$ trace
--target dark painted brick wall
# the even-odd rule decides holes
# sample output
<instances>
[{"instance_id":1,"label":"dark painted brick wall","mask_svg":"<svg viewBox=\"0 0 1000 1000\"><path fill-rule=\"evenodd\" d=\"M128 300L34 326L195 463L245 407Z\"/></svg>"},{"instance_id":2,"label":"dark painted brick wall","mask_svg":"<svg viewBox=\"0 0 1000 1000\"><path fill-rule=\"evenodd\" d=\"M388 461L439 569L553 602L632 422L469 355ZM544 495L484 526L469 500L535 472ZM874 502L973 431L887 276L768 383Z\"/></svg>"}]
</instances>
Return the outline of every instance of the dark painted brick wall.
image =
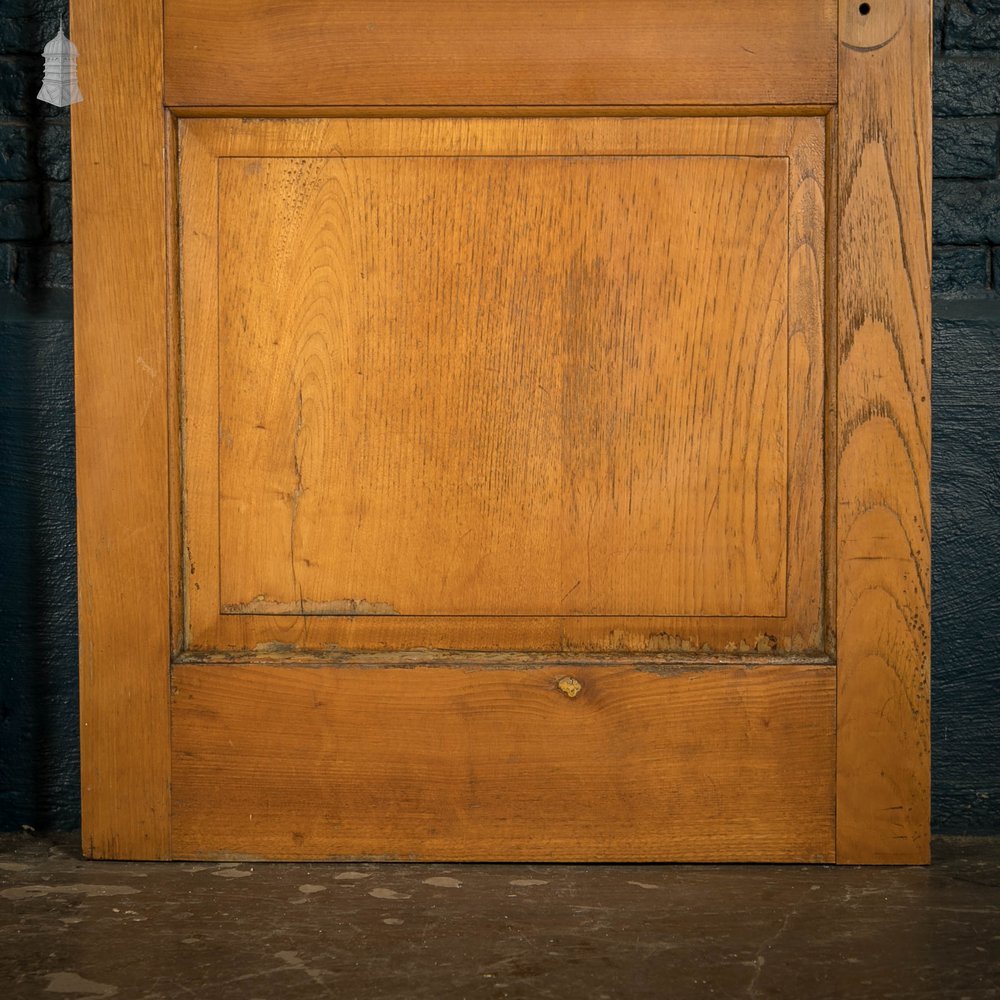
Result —
<instances>
[{"instance_id":1,"label":"dark painted brick wall","mask_svg":"<svg viewBox=\"0 0 1000 1000\"><path fill-rule=\"evenodd\" d=\"M71 258L69 122L68 109L55 108L34 99L41 84L41 49L66 17L66 0L2 0L0 7L0 286L32 296L39 288L71 288Z\"/></svg>"},{"instance_id":2,"label":"dark painted brick wall","mask_svg":"<svg viewBox=\"0 0 1000 1000\"><path fill-rule=\"evenodd\" d=\"M66 0L0 0L0 623L0 830L21 826L71 828L79 822L73 459L73 392L71 302L69 113L35 100L42 76L41 49L66 16Z\"/></svg>"},{"instance_id":3,"label":"dark painted brick wall","mask_svg":"<svg viewBox=\"0 0 1000 1000\"><path fill-rule=\"evenodd\" d=\"M68 113L35 101L41 77L40 50L65 15L65 0L0 0L0 560L0 829L20 826L71 828L79 819L73 499L71 287ZM1000 414L1000 0L935 0L935 289L934 645L934 825L939 832L1000 832Z\"/></svg>"},{"instance_id":4,"label":"dark painted brick wall","mask_svg":"<svg viewBox=\"0 0 1000 1000\"><path fill-rule=\"evenodd\" d=\"M1000 0L936 0L934 123L934 216L933 229L935 248L934 293L949 298L1000 298Z\"/></svg>"},{"instance_id":5,"label":"dark painted brick wall","mask_svg":"<svg viewBox=\"0 0 1000 1000\"><path fill-rule=\"evenodd\" d=\"M934 114L934 323L933 616L932 722L934 823L937 830L965 833L1000 832L1000 519L1000 0L936 0Z\"/></svg>"},{"instance_id":6,"label":"dark painted brick wall","mask_svg":"<svg viewBox=\"0 0 1000 1000\"><path fill-rule=\"evenodd\" d=\"M1000 304L993 302L987 307L975 300L937 303L934 333L933 518L933 666L932 691L934 824L937 829L964 833L1000 832L1000 602Z\"/></svg>"},{"instance_id":7,"label":"dark painted brick wall","mask_svg":"<svg viewBox=\"0 0 1000 1000\"><path fill-rule=\"evenodd\" d=\"M52 289L43 295L44 305L0 292L0 589L0 830L27 824L37 827L71 828L79 822L73 459L73 378L69 292Z\"/></svg>"}]
</instances>

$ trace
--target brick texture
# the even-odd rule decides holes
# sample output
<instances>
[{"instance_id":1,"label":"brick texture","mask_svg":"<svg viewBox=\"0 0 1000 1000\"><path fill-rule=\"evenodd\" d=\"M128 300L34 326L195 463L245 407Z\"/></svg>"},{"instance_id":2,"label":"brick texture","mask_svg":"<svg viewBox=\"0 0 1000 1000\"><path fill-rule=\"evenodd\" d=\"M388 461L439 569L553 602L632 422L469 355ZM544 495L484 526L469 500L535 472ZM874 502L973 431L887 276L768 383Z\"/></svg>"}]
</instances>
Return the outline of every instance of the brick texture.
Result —
<instances>
[{"instance_id":1,"label":"brick texture","mask_svg":"<svg viewBox=\"0 0 1000 1000\"><path fill-rule=\"evenodd\" d=\"M940 118L935 122L933 143L934 171L937 178L989 179L996 177L1000 136L1000 129L996 117Z\"/></svg>"},{"instance_id":2,"label":"brick texture","mask_svg":"<svg viewBox=\"0 0 1000 1000\"><path fill-rule=\"evenodd\" d=\"M4 289L34 298L50 289L71 287L71 224L69 111L36 100L41 81L43 64L41 52L45 42L57 32L60 20L68 24L67 0L1 0L0 5L0 292Z\"/></svg>"},{"instance_id":3,"label":"brick texture","mask_svg":"<svg viewBox=\"0 0 1000 1000\"><path fill-rule=\"evenodd\" d=\"M943 246L935 248L933 265L935 292L937 296L960 297L965 296L986 297L990 287L992 261L989 249L981 246Z\"/></svg>"},{"instance_id":4,"label":"brick texture","mask_svg":"<svg viewBox=\"0 0 1000 1000\"><path fill-rule=\"evenodd\" d=\"M934 159L934 293L937 297L975 299L1000 298L1000 91L1000 0L935 0Z\"/></svg>"},{"instance_id":5,"label":"brick texture","mask_svg":"<svg viewBox=\"0 0 1000 1000\"><path fill-rule=\"evenodd\" d=\"M955 0L948 4L945 29L950 46L957 50L974 51L981 50L995 53L1000 51L1000 0Z\"/></svg>"}]
</instances>

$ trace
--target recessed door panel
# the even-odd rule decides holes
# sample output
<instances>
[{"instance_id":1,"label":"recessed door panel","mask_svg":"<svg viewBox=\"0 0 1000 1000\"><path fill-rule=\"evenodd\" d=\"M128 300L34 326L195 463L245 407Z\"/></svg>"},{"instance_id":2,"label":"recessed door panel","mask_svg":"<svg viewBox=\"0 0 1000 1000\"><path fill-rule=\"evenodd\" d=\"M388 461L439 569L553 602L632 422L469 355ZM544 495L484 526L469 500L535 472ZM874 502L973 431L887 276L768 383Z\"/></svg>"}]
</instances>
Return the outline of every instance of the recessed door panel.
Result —
<instances>
[{"instance_id":1,"label":"recessed door panel","mask_svg":"<svg viewBox=\"0 0 1000 1000\"><path fill-rule=\"evenodd\" d=\"M240 645L226 618L250 621L250 639L298 644L342 640L345 620L398 618L377 645L417 646L429 619L445 619L445 648L603 648L615 635L646 636L647 648L818 649L822 642L823 144L822 119L657 119L650 120L387 122L187 123L181 141L182 272L197 277L184 285L188 595L195 644ZM347 644L364 645L378 623Z\"/></svg>"},{"instance_id":2,"label":"recessed door panel","mask_svg":"<svg viewBox=\"0 0 1000 1000\"><path fill-rule=\"evenodd\" d=\"M784 614L787 537L787 163L778 157L439 157L223 159L220 164L220 582L224 612L511 615Z\"/></svg>"}]
</instances>

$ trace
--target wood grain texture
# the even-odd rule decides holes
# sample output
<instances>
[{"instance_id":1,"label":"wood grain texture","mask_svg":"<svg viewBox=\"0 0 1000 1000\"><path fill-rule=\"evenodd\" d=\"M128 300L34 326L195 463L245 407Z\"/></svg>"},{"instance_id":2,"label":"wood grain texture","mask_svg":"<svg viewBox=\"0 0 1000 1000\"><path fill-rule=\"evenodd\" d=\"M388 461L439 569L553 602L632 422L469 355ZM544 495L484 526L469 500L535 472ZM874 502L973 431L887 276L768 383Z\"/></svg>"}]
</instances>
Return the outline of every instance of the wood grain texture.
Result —
<instances>
[{"instance_id":1,"label":"wood grain texture","mask_svg":"<svg viewBox=\"0 0 1000 1000\"><path fill-rule=\"evenodd\" d=\"M161 84L161 5L153 0L121 0L111 17L97 0L73 0L73 36L82 53L78 70L86 100L72 111L81 742L83 849L91 857L158 858L169 854L169 736L168 503L166 453L166 385L164 243L164 142Z\"/></svg>"},{"instance_id":2,"label":"wood grain texture","mask_svg":"<svg viewBox=\"0 0 1000 1000\"><path fill-rule=\"evenodd\" d=\"M836 91L836 0L560 0L475 0L463 4L448 0L341 0L324 3L290 0L165 0L166 98L168 105L293 105L602 104L780 104L833 103Z\"/></svg>"},{"instance_id":3,"label":"wood grain texture","mask_svg":"<svg viewBox=\"0 0 1000 1000\"><path fill-rule=\"evenodd\" d=\"M838 700L838 861L846 863L919 863L929 861L929 487L930 433L930 0L872 0L872 21L865 21L854 3L842 3L839 123L839 239Z\"/></svg>"},{"instance_id":4,"label":"wood grain texture","mask_svg":"<svg viewBox=\"0 0 1000 1000\"><path fill-rule=\"evenodd\" d=\"M653 671L622 667L572 667L578 693L560 668L508 669L207 666L174 668L174 849L177 857L316 859L376 857L390 859L622 861L659 860L827 861L833 857L834 670L830 667L730 667Z\"/></svg>"},{"instance_id":5,"label":"wood grain texture","mask_svg":"<svg viewBox=\"0 0 1000 1000\"><path fill-rule=\"evenodd\" d=\"M566 121L192 121L181 124L185 355L188 593L194 645L244 649L260 643L455 646L467 648L756 649L816 650L822 645L822 440L825 199L823 118L570 120ZM519 622L419 620L434 615L523 615ZM531 620L536 615L588 615L590 622ZM219 610L243 612L245 621L219 621ZM269 613L310 620L268 622ZM351 619L375 613L378 624Z\"/></svg>"},{"instance_id":6,"label":"wood grain texture","mask_svg":"<svg viewBox=\"0 0 1000 1000\"><path fill-rule=\"evenodd\" d=\"M428 858L922 862L928 859L930 0L849 3L830 0L445 3L144 0L73 0L84 102L73 109L80 642L84 852L97 858L410 856ZM713 569L694 584L625 565L570 592L572 614L544 614L579 575L563 541L547 556L553 522L601 518L602 565L634 546L655 561L654 517L619 520L658 479L650 461L682 420L644 443L627 418L671 394L660 367L669 339L650 336L629 310L670 311L641 242L670 244L657 212L680 218L695 205L715 220L710 242L725 246L725 222L758 249L700 270L697 226L670 259L718 294L701 300L748 322L730 361L765 389L740 400L776 437L755 456L746 423L725 429L746 462L718 515L727 550L758 531L733 506L751 463L771 481L754 487L771 527L730 581ZM408 415L437 415L466 442L463 470L503 470L509 515L521 505L531 524L525 615L503 614L520 538L508 537L503 562L479 578L468 565L423 605L411 560L410 615L367 614L386 596L360 586L390 566L335 541L336 573L308 554L329 544L321 516L279 536L285 554L254 569L252 547L277 520L229 538L228 553L250 561L227 580L218 542L240 519L245 469L260 461L288 530L290 504L360 507L369 492L338 496L332 478L356 475L357 454L328 461L337 400L347 400L356 437L372 421L385 461L407 455ZM542 285L510 285L510 243L533 270L574 285L584 316L628 321L575 325L549 300L551 340L523 337L517 304L537 306ZM254 282L297 280L311 304L301 337L268 345L245 319L256 290ZM165 137L163 103L253 108L354 106L350 118L187 119ZM441 553L455 548L476 479L428 446L421 455L463 515L422 528ZM260 407L286 431L227 467L227 418ZM373 343L375 299L360 301L347 260L380 274L383 317L415 334L402 351ZM172 237L164 228L177 154L181 328L171 329ZM470 335L471 277L489 278L478 299L509 335L504 341ZM375 361L375 381L331 399L334 345L345 377L355 359ZM211 662L175 664L170 675L171 582L183 595L180 643ZM589 252L573 253L569 208L546 190L579 202L588 189ZM339 206L314 255L300 238L316 217L296 197ZM699 342L708 387L729 386L718 339ZM294 613L262 614L244 575L284 570L259 590ZM781 219L788 285L766 300L756 287L774 272ZM782 655L826 650L829 608L836 612L837 666ZM836 257L836 337L822 337L832 258ZM449 320L458 327L470 370L444 351ZM599 412L565 405L567 387L608 402ZM393 649L486 650L468 662ZM421 294L392 298L389 278L406 273ZM180 429L172 441L168 383L177 376ZM687 200L672 190L679 160L691 165ZM698 405L720 435L722 406L713 396ZM824 551L836 564L836 602L824 588ZM431 299L434 320L407 326L418 301ZM824 461L824 407L835 403L831 446ZM393 101L410 106L396 118L365 117ZM287 320L257 294L256 319ZM356 339L321 332L339 314ZM824 533L824 495L835 505L836 531ZM750 300L723 277L750 273ZM310 615L301 581L316 568L316 580ZM420 485L415 463L400 472L411 493ZM449 385L467 402L449 409L440 399ZM837 99L836 130L816 111ZM527 118L515 105L546 106L549 117ZM421 395L417 359L435 364ZM282 210L270 219L259 207L262 192ZM771 412L785 378L788 412ZM672 593L674 615L648 613ZM406 405L394 414L380 399L391 392ZM836 233L824 227L828 204L836 204ZM759 117L720 110L762 104ZM419 265L391 254L417 248ZM783 462L790 490L774 486Z\"/></svg>"},{"instance_id":7,"label":"wood grain texture","mask_svg":"<svg viewBox=\"0 0 1000 1000\"><path fill-rule=\"evenodd\" d=\"M220 558L222 610L236 613L530 615L784 615L788 519L786 509L788 196L786 159L746 157L434 157L225 159L219 164Z\"/></svg>"}]
</instances>

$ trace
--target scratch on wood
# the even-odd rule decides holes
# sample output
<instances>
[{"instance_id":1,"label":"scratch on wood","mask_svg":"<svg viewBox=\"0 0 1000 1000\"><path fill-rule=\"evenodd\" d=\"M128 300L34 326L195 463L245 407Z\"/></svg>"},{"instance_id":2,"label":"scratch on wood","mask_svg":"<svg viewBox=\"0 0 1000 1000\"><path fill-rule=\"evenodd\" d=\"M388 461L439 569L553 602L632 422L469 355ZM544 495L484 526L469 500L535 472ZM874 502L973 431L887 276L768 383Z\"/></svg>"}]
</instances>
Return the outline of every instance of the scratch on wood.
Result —
<instances>
[{"instance_id":1,"label":"scratch on wood","mask_svg":"<svg viewBox=\"0 0 1000 1000\"><path fill-rule=\"evenodd\" d=\"M289 550L293 588L299 595L299 613L306 614L302 589L297 573L296 532L300 500L305 491L303 483L302 462L300 451L301 434L304 426L302 389L299 385L297 395L297 416L294 436L292 456L295 476L295 486L290 495L290 533ZM272 614L281 612L271 611Z\"/></svg>"},{"instance_id":2,"label":"scratch on wood","mask_svg":"<svg viewBox=\"0 0 1000 1000\"><path fill-rule=\"evenodd\" d=\"M223 614L265 615L340 616L367 615L397 615L401 613L392 605L385 602L374 602L363 599L348 598L330 601L311 601L300 598L296 601L274 601L260 595L248 603L224 605L222 609Z\"/></svg>"}]
</instances>

